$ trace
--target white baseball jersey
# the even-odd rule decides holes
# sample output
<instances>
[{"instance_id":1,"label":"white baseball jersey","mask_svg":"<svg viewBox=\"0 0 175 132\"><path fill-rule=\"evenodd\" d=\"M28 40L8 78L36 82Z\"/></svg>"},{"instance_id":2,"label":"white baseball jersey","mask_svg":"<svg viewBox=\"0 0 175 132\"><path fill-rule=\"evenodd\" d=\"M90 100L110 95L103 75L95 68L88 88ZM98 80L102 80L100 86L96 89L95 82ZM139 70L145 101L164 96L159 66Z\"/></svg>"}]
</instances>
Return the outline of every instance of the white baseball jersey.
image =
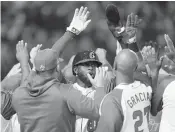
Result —
<instances>
[{"instance_id":1,"label":"white baseball jersey","mask_svg":"<svg viewBox=\"0 0 175 132\"><path fill-rule=\"evenodd\" d=\"M151 101L152 91L152 90L150 86L146 86L146 85L138 81L135 81L134 83L127 85L129 84L120 84L117 86L115 88L112 92L107 95L106 96L103 100L104 101L110 99L112 99L116 108L120 110L121 112L121 116L123 117L122 121L123 123L121 129L120 127L121 132L149 132L149 126L148 128L149 120L149 116L151 104L150 99ZM103 104L103 102L101 104L100 111ZM119 121L113 121L116 123ZM116 103L117 101L117 105Z\"/></svg>"},{"instance_id":2,"label":"white baseball jersey","mask_svg":"<svg viewBox=\"0 0 175 132\"><path fill-rule=\"evenodd\" d=\"M87 127L89 119L80 117L81 116L77 116L76 122L75 125L75 132L88 132L87 129L88 125ZM73 85L75 89L76 89L82 92L83 95L88 96L86 97L94 98L95 90L91 88L84 88L80 86L76 83L73 84L75 85Z\"/></svg>"}]
</instances>

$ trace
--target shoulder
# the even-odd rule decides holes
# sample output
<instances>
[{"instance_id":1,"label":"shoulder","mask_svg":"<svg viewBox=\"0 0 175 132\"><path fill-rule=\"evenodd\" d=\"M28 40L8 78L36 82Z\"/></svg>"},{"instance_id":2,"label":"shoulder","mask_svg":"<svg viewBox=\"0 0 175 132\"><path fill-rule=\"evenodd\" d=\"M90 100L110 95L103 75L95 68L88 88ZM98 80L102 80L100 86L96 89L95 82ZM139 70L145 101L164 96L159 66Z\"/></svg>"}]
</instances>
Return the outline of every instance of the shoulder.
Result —
<instances>
[{"instance_id":1,"label":"shoulder","mask_svg":"<svg viewBox=\"0 0 175 132\"><path fill-rule=\"evenodd\" d=\"M122 113L122 108L121 103L123 90L121 89L115 89L106 95L104 97L101 102L99 112L101 115L102 111L101 112L102 108L106 107L106 105L111 105L109 104L116 106Z\"/></svg>"},{"instance_id":2,"label":"shoulder","mask_svg":"<svg viewBox=\"0 0 175 132\"><path fill-rule=\"evenodd\" d=\"M58 87L59 87L60 92L61 92L65 93L66 91L66 93L70 91L72 88L73 90L73 84L66 84L60 83Z\"/></svg>"},{"instance_id":3,"label":"shoulder","mask_svg":"<svg viewBox=\"0 0 175 132\"><path fill-rule=\"evenodd\" d=\"M18 74L5 78L1 83L2 89L5 90L9 91L14 92L14 90L20 86L21 80L21 75L22 77L21 73L19 74Z\"/></svg>"}]
</instances>

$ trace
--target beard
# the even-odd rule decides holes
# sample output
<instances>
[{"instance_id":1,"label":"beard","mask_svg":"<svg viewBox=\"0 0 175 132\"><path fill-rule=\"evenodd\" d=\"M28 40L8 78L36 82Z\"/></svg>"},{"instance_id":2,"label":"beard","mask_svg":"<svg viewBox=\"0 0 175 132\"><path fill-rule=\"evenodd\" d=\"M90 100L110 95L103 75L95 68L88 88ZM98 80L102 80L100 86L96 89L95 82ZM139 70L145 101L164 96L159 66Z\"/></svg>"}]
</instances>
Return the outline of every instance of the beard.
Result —
<instances>
[{"instance_id":1,"label":"beard","mask_svg":"<svg viewBox=\"0 0 175 132\"><path fill-rule=\"evenodd\" d=\"M78 75L78 77L87 87L91 87L92 85L86 74L80 72L76 75ZM92 75L92 77L93 77L93 76Z\"/></svg>"}]
</instances>

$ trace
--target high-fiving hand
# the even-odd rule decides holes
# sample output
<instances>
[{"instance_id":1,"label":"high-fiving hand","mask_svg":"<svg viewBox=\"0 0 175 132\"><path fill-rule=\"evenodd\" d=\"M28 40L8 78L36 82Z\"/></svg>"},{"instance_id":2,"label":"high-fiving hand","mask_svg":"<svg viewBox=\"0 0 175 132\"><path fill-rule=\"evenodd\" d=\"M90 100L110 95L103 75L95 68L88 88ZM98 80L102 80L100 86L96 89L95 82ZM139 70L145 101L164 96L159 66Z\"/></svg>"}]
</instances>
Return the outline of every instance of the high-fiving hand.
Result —
<instances>
[{"instance_id":1,"label":"high-fiving hand","mask_svg":"<svg viewBox=\"0 0 175 132\"><path fill-rule=\"evenodd\" d=\"M29 56L27 48L27 43L23 43L25 42L22 40L21 41L20 40L16 46L16 56L17 60L21 63L20 64L26 63L25 64L27 63L28 65Z\"/></svg>"},{"instance_id":2,"label":"high-fiving hand","mask_svg":"<svg viewBox=\"0 0 175 132\"><path fill-rule=\"evenodd\" d=\"M84 30L85 30L88 25L91 21L92 20L88 20L88 19L90 12L89 12L87 7L83 7L83 5L80 9L76 8L75 11L74 16L70 25L67 29L67 31L69 31L77 35L79 34Z\"/></svg>"},{"instance_id":3,"label":"high-fiving hand","mask_svg":"<svg viewBox=\"0 0 175 132\"><path fill-rule=\"evenodd\" d=\"M160 57L159 59L159 55L160 49L159 45L155 42L150 41L147 45L146 43L146 46L144 46L141 52L143 59L144 62L147 67L148 65L150 69L149 69L151 73L149 73L147 74L151 76L151 74L152 74L156 71L160 70L162 63L163 57ZM148 72L148 68L146 67L147 68L147 72Z\"/></svg>"},{"instance_id":4,"label":"high-fiving hand","mask_svg":"<svg viewBox=\"0 0 175 132\"><path fill-rule=\"evenodd\" d=\"M137 29L138 25L141 23L142 19L139 19L138 16L132 13L128 15L126 25L126 33L128 36L129 37L128 42L129 44L134 42L131 41L136 41L136 37Z\"/></svg>"}]
</instances>

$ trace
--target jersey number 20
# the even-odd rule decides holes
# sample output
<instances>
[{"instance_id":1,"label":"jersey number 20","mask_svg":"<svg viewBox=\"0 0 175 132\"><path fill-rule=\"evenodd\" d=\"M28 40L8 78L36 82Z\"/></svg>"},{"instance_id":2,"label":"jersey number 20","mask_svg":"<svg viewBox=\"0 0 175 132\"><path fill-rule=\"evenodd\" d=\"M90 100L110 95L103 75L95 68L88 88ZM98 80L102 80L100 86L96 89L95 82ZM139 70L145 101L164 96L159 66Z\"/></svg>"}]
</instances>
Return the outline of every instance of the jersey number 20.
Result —
<instances>
[{"instance_id":1,"label":"jersey number 20","mask_svg":"<svg viewBox=\"0 0 175 132\"><path fill-rule=\"evenodd\" d=\"M147 121L149 121L149 117L150 105L146 107L145 106L144 111L138 110L133 112L133 119L135 119L139 118L139 120L135 122L134 128L135 126L135 132L139 132L143 132L143 130L138 131L140 130L138 128L142 125L144 116L148 117L147 118Z\"/></svg>"}]
</instances>

